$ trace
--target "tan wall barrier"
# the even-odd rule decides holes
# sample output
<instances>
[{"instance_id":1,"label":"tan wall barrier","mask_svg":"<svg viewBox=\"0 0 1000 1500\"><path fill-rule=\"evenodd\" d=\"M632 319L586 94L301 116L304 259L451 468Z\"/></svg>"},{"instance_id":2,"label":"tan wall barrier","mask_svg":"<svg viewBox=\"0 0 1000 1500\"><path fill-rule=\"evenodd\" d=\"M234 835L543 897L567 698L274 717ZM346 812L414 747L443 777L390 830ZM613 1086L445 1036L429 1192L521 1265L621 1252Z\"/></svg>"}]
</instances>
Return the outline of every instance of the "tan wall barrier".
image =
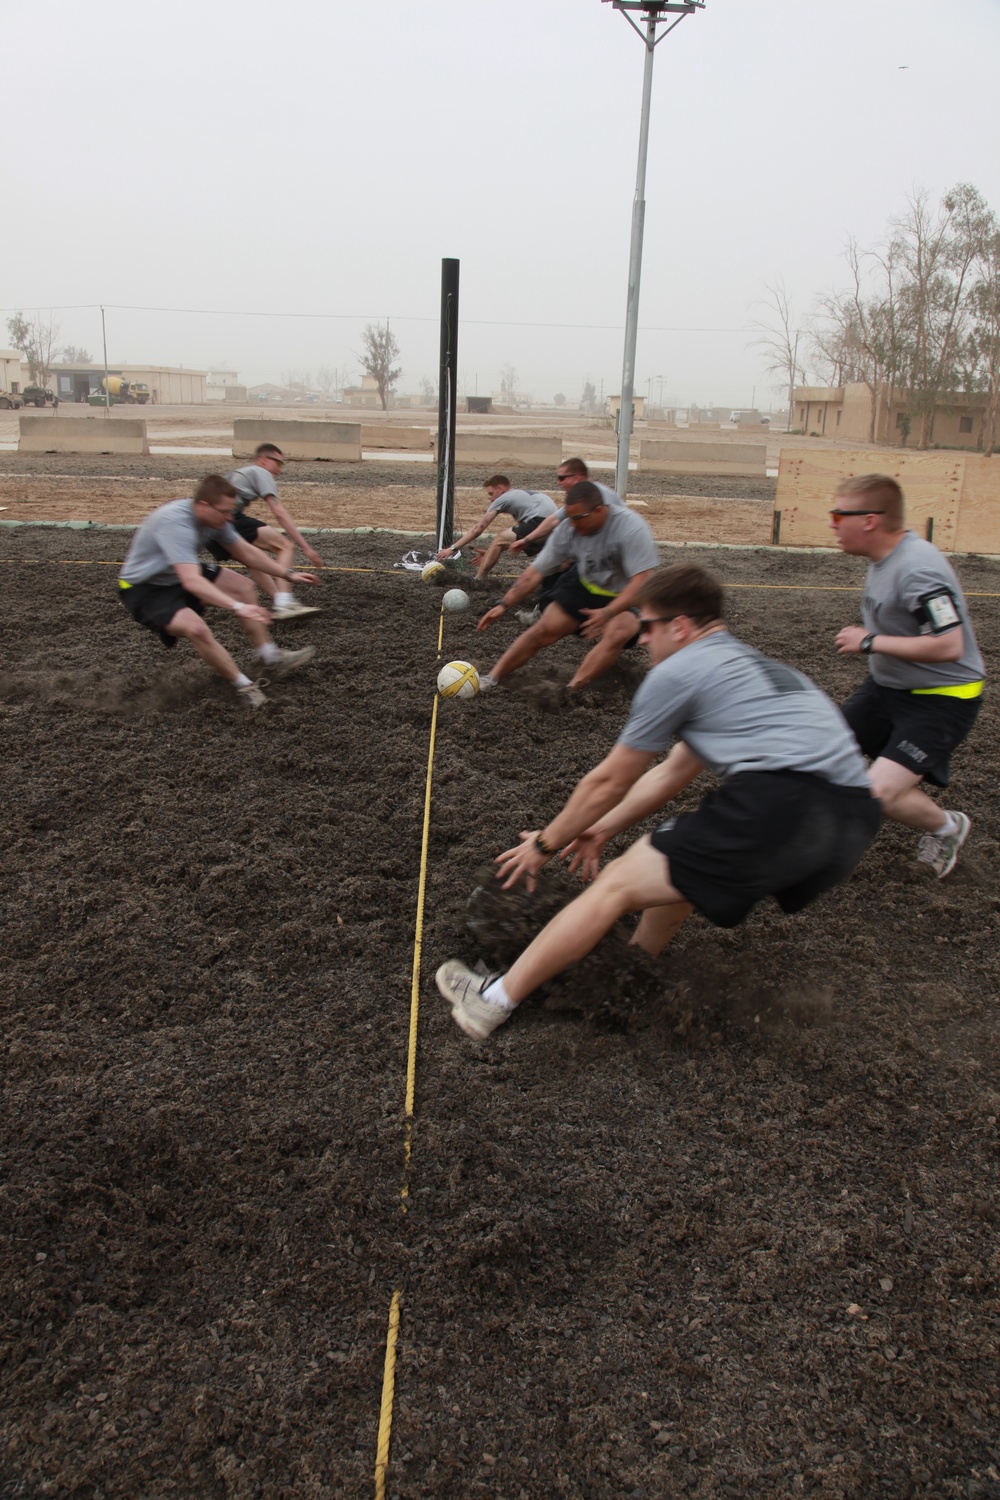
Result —
<instances>
[{"instance_id":1,"label":"tan wall barrier","mask_svg":"<svg viewBox=\"0 0 1000 1500\"><path fill-rule=\"evenodd\" d=\"M269 419L238 420L233 423L233 455L237 458L252 457L257 447L264 442L276 443L287 460L312 460L349 462L362 460L361 424L300 420L276 421Z\"/></svg>"},{"instance_id":2,"label":"tan wall barrier","mask_svg":"<svg viewBox=\"0 0 1000 1500\"><path fill-rule=\"evenodd\" d=\"M481 464L494 468L525 466L543 468L560 464L563 456L562 438L556 437L522 436L515 433L482 435L458 432L456 443L456 462L466 464Z\"/></svg>"},{"instance_id":3,"label":"tan wall barrier","mask_svg":"<svg viewBox=\"0 0 1000 1500\"><path fill-rule=\"evenodd\" d=\"M749 443L689 441L682 439L644 439L640 442L639 473L659 473L764 478L766 470L766 442Z\"/></svg>"},{"instance_id":4,"label":"tan wall barrier","mask_svg":"<svg viewBox=\"0 0 1000 1500\"><path fill-rule=\"evenodd\" d=\"M895 477L905 491L907 524L921 535L929 535L941 551L1000 554L1000 459L942 451L926 452L798 448L781 450L775 505L775 535L779 543L794 546L832 545L829 511L837 484L841 478L877 472Z\"/></svg>"},{"instance_id":5,"label":"tan wall barrier","mask_svg":"<svg viewBox=\"0 0 1000 1500\"><path fill-rule=\"evenodd\" d=\"M142 419L104 416L96 413L86 416L35 415L21 414L19 421L19 452L28 453L149 455L146 422Z\"/></svg>"},{"instance_id":6,"label":"tan wall barrier","mask_svg":"<svg viewBox=\"0 0 1000 1500\"><path fill-rule=\"evenodd\" d=\"M430 428L409 426L374 424L363 424L361 430L362 449L376 449L398 451L427 451L433 446L434 434Z\"/></svg>"}]
</instances>

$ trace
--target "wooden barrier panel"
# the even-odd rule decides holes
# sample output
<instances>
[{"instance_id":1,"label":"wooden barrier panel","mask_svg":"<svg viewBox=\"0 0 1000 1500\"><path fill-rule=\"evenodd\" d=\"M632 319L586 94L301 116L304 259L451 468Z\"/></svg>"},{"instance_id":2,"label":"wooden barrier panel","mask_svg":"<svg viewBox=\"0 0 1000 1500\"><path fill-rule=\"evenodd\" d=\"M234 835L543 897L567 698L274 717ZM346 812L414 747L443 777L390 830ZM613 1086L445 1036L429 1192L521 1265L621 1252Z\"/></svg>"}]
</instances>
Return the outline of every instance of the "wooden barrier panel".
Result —
<instances>
[{"instance_id":1,"label":"wooden barrier panel","mask_svg":"<svg viewBox=\"0 0 1000 1500\"><path fill-rule=\"evenodd\" d=\"M1000 554L1000 455L989 457L968 454L964 458L965 474L955 538L955 550L960 552ZM937 536L935 523L935 542Z\"/></svg>"},{"instance_id":2,"label":"wooden barrier panel","mask_svg":"<svg viewBox=\"0 0 1000 1500\"><path fill-rule=\"evenodd\" d=\"M233 455L237 458L250 458L261 443L270 442L278 446L287 460L359 462L362 454L361 427L359 423L351 423L299 420L275 420L264 418L258 419L235 420L233 426Z\"/></svg>"},{"instance_id":3,"label":"wooden barrier panel","mask_svg":"<svg viewBox=\"0 0 1000 1500\"><path fill-rule=\"evenodd\" d=\"M677 474L764 478L766 473L766 442L720 442L686 440L682 438L644 439L639 444L639 472Z\"/></svg>"},{"instance_id":4,"label":"wooden barrier panel","mask_svg":"<svg viewBox=\"0 0 1000 1500\"><path fill-rule=\"evenodd\" d=\"M150 455L145 420L137 418L111 417L95 412L86 416L63 417L57 414L21 414L19 421L19 452L28 453Z\"/></svg>"},{"instance_id":5,"label":"wooden barrier panel","mask_svg":"<svg viewBox=\"0 0 1000 1500\"><path fill-rule=\"evenodd\" d=\"M363 424L361 428L361 441L363 449L377 449L397 451L428 451L433 445L434 439L432 429L427 427L375 424Z\"/></svg>"},{"instance_id":6,"label":"wooden barrier panel","mask_svg":"<svg viewBox=\"0 0 1000 1500\"><path fill-rule=\"evenodd\" d=\"M562 438L499 433L486 435L458 432L456 440L456 461L465 464L482 464L494 468L525 466L541 468L558 466L563 456Z\"/></svg>"},{"instance_id":7,"label":"wooden barrier panel","mask_svg":"<svg viewBox=\"0 0 1000 1500\"><path fill-rule=\"evenodd\" d=\"M955 551L965 471L971 460L965 455L942 451L910 452L903 450L793 448L780 451L775 510L780 512L780 544L795 546L834 545L829 513L837 485L842 478L878 472L895 478L904 490L907 526L926 537L929 521L933 522L933 542L943 551ZM965 550L992 550L975 545ZM998 464L996 483L1000 483L1000 468Z\"/></svg>"}]
</instances>

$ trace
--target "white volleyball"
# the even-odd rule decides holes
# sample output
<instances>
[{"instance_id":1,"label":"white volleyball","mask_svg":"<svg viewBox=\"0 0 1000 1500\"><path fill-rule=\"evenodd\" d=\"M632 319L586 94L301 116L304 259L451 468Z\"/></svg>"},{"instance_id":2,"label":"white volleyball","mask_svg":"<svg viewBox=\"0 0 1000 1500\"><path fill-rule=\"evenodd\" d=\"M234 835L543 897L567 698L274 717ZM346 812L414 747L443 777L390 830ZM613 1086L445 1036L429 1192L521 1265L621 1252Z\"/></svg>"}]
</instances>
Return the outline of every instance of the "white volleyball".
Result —
<instances>
[{"instance_id":1,"label":"white volleyball","mask_svg":"<svg viewBox=\"0 0 1000 1500\"><path fill-rule=\"evenodd\" d=\"M463 661L453 661L441 668L437 681L439 694L446 698L471 698L479 692L479 676L475 667L470 663Z\"/></svg>"}]
</instances>

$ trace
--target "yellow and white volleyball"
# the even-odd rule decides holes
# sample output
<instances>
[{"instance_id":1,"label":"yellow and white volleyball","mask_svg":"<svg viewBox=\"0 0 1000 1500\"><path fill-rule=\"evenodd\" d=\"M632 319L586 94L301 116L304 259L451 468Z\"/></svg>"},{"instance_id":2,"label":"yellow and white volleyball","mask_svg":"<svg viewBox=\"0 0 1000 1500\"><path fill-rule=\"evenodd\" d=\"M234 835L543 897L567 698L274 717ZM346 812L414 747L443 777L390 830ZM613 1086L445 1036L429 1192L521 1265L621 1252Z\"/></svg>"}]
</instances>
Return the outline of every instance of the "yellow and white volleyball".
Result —
<instances>
[{"instance_id":1,"label":"yellow and white volleyball","mask_svg":"<svg viewBox=\"0 0 1000 1500\"><path fill-rule=\"evenodd\" d=\"M442 601L443 608L449 612L461 612L467 610L470 604L470 597L465 591L456 588L447 591L444 595Z\"/></svg>"},{"instance_id":2,"label":"yellow and white volleyball","mask_svg":"<svg viewBox=\"0 0 1000 1500\"><path fill-rule=\"evenodd\" d=\"M479 692L479 676L475 667L470 663L463 661L454 661L447 664L440 670L437 681L439 694L446 698L471 698Z\"/></svg>"},{"instance_id":3,"label":"yellow and white volleyball","mask_svg":"<svg viewBox=\"0 0 1000 1500\"><path fill-rule=\"evenodd\" d=\"M441 575L445 570L444 564L435 559L425 565L421 572L421 577L423 581L428 582Z\"/></svg>"}]
</instances>

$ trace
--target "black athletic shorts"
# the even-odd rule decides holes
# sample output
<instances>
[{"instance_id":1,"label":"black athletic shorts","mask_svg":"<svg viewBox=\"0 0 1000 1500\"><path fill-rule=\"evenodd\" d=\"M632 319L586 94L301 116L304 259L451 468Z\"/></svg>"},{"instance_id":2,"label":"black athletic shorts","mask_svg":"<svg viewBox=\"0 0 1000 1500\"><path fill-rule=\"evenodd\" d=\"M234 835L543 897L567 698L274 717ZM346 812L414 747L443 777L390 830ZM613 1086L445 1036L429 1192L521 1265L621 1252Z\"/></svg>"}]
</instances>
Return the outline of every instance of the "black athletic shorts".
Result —
<instances>
[{"instance_id":1,"label":"black athletic shorts","mask_svg":"<svg viewBox=\"0 0 1000 1500\"><path fill-rule=\"evenodd\" d=\"M231 523L239 536L251 544L254 544L257 534L268 523L250 515L244 511L240 511L235 514ZM232 554L220 543L209 541L206 548L212 556L223 562L229 562Z\"/></svg>"},{"instance_id":2,"label":"black athletic shorts","mask_svg":"<svg viewBox=\"0 0 1000 1500\"><path fill-rule=\"evenodd\" d=\"M512 529L516 539L520 540L530 535L541 523L544 517L536 517L516 523ZM538 555L544 547L546 539L528 544L524 549L524 554L530 557Z\"/></svg>"},{"instance_id":3,"label":"black athletic shorts","mask_svg":"<svg viewBox=\"0 0 1000 1500\"><path fill-rule=\"evenodd\" d=\"M786 913L796 912L849 875L875 837L880 821L880 805L867 789L835 785L806 772L739 772L708 793L694 813L681 814L652 833L653 846L668 857L671 882L711 924L726 928L737 926L763 897L773 896Z\"/></svg>"},{"instance_id":4,"label":"black athletic shorts","mask_svg":"<svg viewBox=\"0 0 1000 1500\"><path fill-rule=\"evenodd\" d=\"M206 605L200 598L184 589L180 582L165 585L146 583L128 585L119 579L119 597L122 604L135 621L158 635L165 647L172 648L178 639L166 631L166 627L177 612L187 606L203 617ZM213 583L221 570L217 565L201 564L202 575Z\"/></svg>"},{"instance_id":5,"label":"black athletic shorts","mask_svg":"<svg viewBox=\"0 0 1000 1500\"><path fill-rule=\"evenodd\" d=\"M865 755L873 759L881 757L899 764L935 786L946 787L949 781L951 754L969 733L980 711L983 698L964 699L935 694L915 694L908 690L887 688L869 677L846 702L841 710Z\"/></svg>"},{"instance_id":6,"label":"black athletic shorts","mask_svg":"<svg viewBox=\"0 0 1000 1500\"><path fill-rule=\"evenodd\" d=\"M592 593L580 580L575 565L564 573L556 575L558 582L546 599L546 603L555 603L582 625L586 623L584 611L605 608L611 603L616 596ZM636 636L639 629L637 617L633 616Z\"/></svg>"}]
</instances>

